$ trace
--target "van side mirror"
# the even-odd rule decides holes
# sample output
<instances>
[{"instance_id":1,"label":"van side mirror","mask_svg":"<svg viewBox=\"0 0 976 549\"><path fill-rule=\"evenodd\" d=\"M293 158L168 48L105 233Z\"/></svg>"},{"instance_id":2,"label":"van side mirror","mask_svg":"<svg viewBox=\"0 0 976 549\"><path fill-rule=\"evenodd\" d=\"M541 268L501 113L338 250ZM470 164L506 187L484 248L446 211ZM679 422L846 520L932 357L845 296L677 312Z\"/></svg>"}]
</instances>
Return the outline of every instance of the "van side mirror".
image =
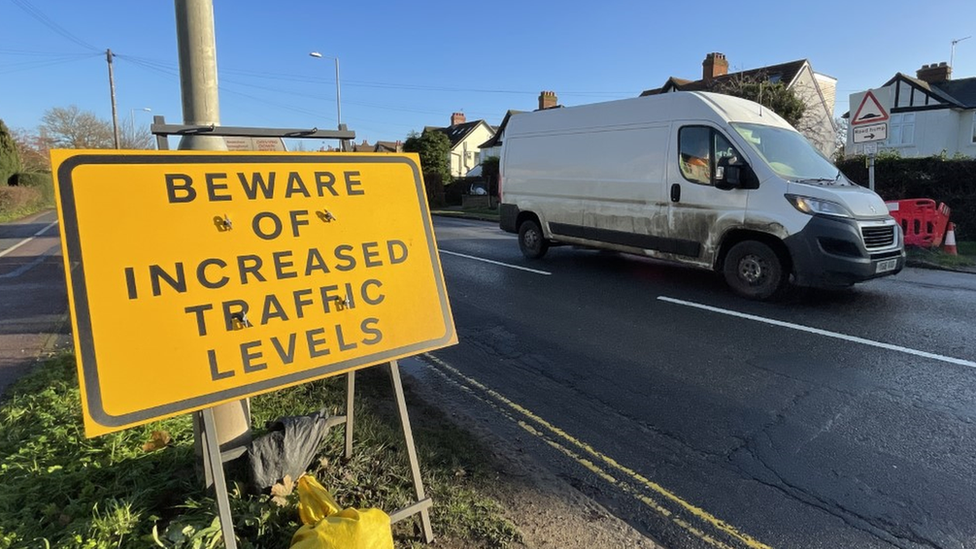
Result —
<instances>
[{"instance_id":1,"label":"van side mirror","mask_svg":"<svg viewBox=\"0 0 976 549\"><path fill-rule=\"evenodd\" d=\"M724 157L719 159L716 171L715 186L721 190L730 190L738 188L747 189L753 189L758 188L758 180L755 174L751 168L746 162L732 159L734 158Z\"/></svg>"}]
</instances>

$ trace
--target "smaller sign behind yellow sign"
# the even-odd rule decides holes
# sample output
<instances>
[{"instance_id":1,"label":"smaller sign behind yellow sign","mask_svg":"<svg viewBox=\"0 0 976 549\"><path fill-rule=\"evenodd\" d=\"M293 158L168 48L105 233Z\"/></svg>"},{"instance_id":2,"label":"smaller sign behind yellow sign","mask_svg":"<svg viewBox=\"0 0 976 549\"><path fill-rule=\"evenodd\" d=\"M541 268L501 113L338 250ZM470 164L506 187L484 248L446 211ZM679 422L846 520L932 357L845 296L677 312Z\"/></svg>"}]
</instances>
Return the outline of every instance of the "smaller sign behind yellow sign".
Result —
<instances>
[{"instance_id":1,"label":"smaller sign behind yellow sign","mask_svg":"<svg viewBox=\"0 0 976 549\"><path fill-rule=\"evenodd\" d=\"M91 436L453 344L456 338L416 155L360 154L52 151L87 434Z\"/></svg>"}]
</instances>

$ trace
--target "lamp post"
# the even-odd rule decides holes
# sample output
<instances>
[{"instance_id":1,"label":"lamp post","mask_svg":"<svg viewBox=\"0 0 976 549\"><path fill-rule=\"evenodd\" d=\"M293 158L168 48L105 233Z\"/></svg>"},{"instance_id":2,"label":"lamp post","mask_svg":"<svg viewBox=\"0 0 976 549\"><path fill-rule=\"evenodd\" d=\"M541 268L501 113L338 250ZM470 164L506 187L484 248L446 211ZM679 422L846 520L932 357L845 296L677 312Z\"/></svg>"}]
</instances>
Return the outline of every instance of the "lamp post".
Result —
<instances>
[{"instance_id":1,"label":"lamp post","mask_svg":"<svg viewBox=\"0 0 976 549\"><path fill-rule=\"evenodd\" d=\"M341 130L341 112L340 89L339 66L339 59L336 57L324 56L320 53L316 51L311 51L308 56L322 59L322 58L334 60L335 66L336 92L337 116L337 128Z\"/></svg>"},{"instance_id":2,"label":"lamp post","mask_svg":"<svg viewBox=\"0 0 976 549\"><path fill-rule=\"evenodd\" d=\"M144 107L138 109L134 108L130 109L130 116L128 121L129 129L123 132L122 137L123 144L129 148L149 146L149 143L139 143L140 139L136 136L138 135L135 124L135 112L146 112L151 113L152 109L148 107Z\"/></svg>"},{"instance_id":3,"label":"lamp post","mask_svg":"<svg viewBox=\"0 0 976 549\"><path fill-rule=\"evenodd\" d=\"M130 125L133 130L134 130L134 115L135 111L139 111L151 113L152 109L148 107L144 107L140 109L130 109Z\"/></svg>"}]
</instances>

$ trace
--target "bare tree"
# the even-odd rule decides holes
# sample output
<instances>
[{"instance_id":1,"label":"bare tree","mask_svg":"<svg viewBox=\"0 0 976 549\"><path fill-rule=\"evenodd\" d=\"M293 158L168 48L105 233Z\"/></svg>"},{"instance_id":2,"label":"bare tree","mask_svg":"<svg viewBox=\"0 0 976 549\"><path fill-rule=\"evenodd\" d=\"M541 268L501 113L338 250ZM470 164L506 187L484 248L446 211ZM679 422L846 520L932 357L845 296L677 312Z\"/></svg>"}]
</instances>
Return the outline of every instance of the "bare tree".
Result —
<instances>
[{"instance_id":1,"label":"bare tree","mask_svg":"<svg viewBox=\"0 0 976 549\"><path fill-rule=\"evenodd\" d=\"M12 131L13 138L16 143L22 166L22 171L27 172L47 172L51 170L49 151L50 148L47 137L42 133L37 133L22 129L17 129Z\"/></svg>"},{"instance_id":2,"label":"bare tree","mask_svg":"<svg viewBox=\"0 0 976 549\"><path fill-rule=\"evenodd\" d=\"M839 159L844 157L849 128L849 119L839 117L835 119L835 125L837 129L834 142L836 149L835 158Z\"/></svg>"},{"instance_id":3,"label":"bare tree","mask_svg":"<svg viewBox=\"0 0 976 549\"><path fill-rule=\"evenodd\" d=\"M153 149L155 142L154 137L151 133L148 126L138 126L131 121L127 124L123 124L120 128L120 148L125 149L142 150L149 149Z\"/></svg>"},{"instance_id":4,"label":"bare tree","mask_svg":"<svg viewBox=\"0 0 976 549\"><path fill-rule=\"evenodd\" d=\"M113 130L111 124L98 118L93 112L80 110L77 106L72 105L68 107L55 107L47 111L43 117L40 132L48 136L50 147L79 149L77 148L112 148L114 144Z\"/></svg>"}]
</instances>

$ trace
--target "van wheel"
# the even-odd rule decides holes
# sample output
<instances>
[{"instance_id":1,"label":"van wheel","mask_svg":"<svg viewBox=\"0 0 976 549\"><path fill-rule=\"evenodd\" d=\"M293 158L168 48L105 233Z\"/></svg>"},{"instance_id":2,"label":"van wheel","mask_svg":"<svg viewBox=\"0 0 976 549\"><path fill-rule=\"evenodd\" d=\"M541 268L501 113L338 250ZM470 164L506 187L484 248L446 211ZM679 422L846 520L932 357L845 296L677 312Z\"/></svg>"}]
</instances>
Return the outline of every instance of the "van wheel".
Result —
<instances>
[{"instance_id":1,"label":"van wheel","mask_svg":"<svg viewBox=\"0 0 976 549\"><path fill-rule=\"evenodd\" d=\"M533 220L525 220L519 227L519 246L521 251L526 258L533 259L537 259L543 257L548 250L549 244L545 239L538 223Z\"/></svg>"},{"instance_id":2,"label":"van wheel","mask_svg":"<svg viewBox=\"0 0 976 549\"><path fill-rule=\"evenodd\" d=\"M737 244L731 249L725 259L723 273L727 284L737 293L749 299L762 300L769 299L781 293L788 284L788 275L784 274L782 262L776 253L766 244L756 241L745 241Z\"/></svg>"}]
</instances>

